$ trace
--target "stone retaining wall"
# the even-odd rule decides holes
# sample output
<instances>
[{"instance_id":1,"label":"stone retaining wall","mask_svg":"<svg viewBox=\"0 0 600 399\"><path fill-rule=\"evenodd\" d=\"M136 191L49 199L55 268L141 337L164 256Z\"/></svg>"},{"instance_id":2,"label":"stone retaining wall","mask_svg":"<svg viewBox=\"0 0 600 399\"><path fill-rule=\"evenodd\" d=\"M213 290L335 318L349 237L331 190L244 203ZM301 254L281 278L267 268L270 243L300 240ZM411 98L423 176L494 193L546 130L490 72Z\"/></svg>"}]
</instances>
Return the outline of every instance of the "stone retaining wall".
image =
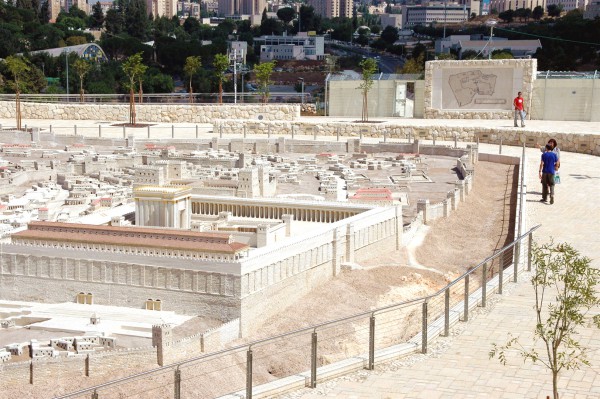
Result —
<instances>
[{"instance_id":1,"label":"stone retaining wall","mask_svg":"<svg viewBox=\"0 0 600 399\"><path fill-rule=\"evenodd\" d=\"M513 119L512 102L518 91L522 91L526 110L531 110L533 88L537 70L537 59L509 59L507 60L450 60L428 61L425 66L424 115L426 119ZM473 103L466 104L457 109L443 109L441 106L444 90L451 90L442 80L442 73L443 71L454 70L458 73L467 71L480 71L485 74L492 74L496 71L510 70L512 77L512 81L495 80L491 89L493 93L489 94L488 82L472 82L474 87L464 87L464 91L471 90L473 97L484 92L489 95L491 101L487 109L483 109ZM511 87L509 97L496 95L501 85ZM503 103L496 103L492 101L506 101Z\"/></svg>"},{"instance_id":2,"label":"stone retaining wall","mask_svg":"<svg viewBox=\"0 0 600 399\"><path fill-rule=\"evenodd\" d=\"M239 105L235 104L195 105L184 104L180 105L166 104L136 104L137 122L178 123L211 123L214 119L235 118L253 120L296 120L300 115L300 104L265 104ZM53 103L37 103L21 102L23 124L28 119L84 120L100 120L129 122L129 104L75 104ZM0 118L15 118L15 102L0 101Z\"/></svg>"},{"instance_id":3,"label":"stone retaining wall","mask_svg":"<svg viewBox=\"0 0 600 399\"><path fill-rule=\"evenodd\" d=\"M524 130L520 128L498 128L434 125L419 127L399 125L391 123L368 123L359 125L345 122L314 123L309 121L293 122L270 121L257 123L240 120L216 120L214 130L217 135L221 132L225 134L236 133L243 137L244 128L247 134L258 134L292 138L298 135L311 135L316 138L326 136L332 137L375 138L405 139L411 141L415 139L428 140L471 142L479 141L483 143L500 144L501 140L504 145L521 146L524 142L527 147L541 147L551 138L556 138L562 151L600 155L600 135L592 134L552 133L541 131Z\"/></svg>"}]
</instances>

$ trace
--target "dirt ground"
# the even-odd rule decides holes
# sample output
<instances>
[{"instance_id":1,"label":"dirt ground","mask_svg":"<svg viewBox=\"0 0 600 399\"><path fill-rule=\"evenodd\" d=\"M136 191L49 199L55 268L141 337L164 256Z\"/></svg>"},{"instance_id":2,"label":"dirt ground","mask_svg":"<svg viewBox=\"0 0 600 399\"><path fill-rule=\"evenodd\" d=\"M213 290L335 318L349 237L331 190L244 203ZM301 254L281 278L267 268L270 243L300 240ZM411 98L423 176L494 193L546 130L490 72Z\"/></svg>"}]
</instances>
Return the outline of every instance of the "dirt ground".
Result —
<instances>
[{"instance_id":1,"label":"dirt ground","mask_svg":"<svg viewBox=\"0 0 600 399\"><path fill-rule=\"evenodd\" d=\"M337 277L305 296L282 314L268 320L260 330L258 335L267 336L354 314L365 310L414 297L414 284L423 293L436 290L492 254L494 250L502 248L507 241L512 241L509 229L512 225L508 220L510 216L511 199L516 195L513 187L514 167L480 161L477 165L473 191L450 217L436 220L428 226L428 231L421 245L411 245L398 251L383 253L361 263L362 269L343 272ZM391 290L397 287L410 287L408 296L400 292L396 295L389 295ZM409 252L415 252L416 262L410 260Z\"/></svg>"}]
</instances>

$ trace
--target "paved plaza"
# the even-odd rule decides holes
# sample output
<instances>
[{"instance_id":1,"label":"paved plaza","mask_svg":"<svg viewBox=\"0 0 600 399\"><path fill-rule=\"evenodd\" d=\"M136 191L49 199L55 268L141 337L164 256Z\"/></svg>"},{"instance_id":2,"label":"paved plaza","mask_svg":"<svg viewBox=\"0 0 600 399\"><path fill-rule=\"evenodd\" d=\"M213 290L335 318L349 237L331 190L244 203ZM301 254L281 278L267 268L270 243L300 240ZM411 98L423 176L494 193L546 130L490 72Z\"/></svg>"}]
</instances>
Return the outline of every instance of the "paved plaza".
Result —
<instances>
[{"instance_id":1,"label":"paved plaza","mask_svg":"<svg viewBox=\"0 0 600 399\"><path fill-rule=\"evenodd\" d=\"M438 351L434 343L430 355L414 355L409 362L400 360L390 364L378 366L374 372L365 371L321 384L314 390L307 389L294 393L294 397L311 398L483 398L545 398L552 393L551 374L542 367L526 363L517 355L509 356L508 365L502 366L496 359L490 360L488 355L493 343L504 344L507 340L507 334L512 331L524 344L531 341L534 324L534 299L532 285L523 276L518 284L510 283L501 299L495 302L492 311L481 312L467 323L459 325L460 332L449 338L438 338ZM528 226L542 225L535 235L537 242L546 242L552 237L557 241L570 243L583 254L592 258L594 267L600 267L600 235L598 201L600 197L600 157L565 152L561 152L561 171L562 183L556 187L555 205L540 203L541 184L538 179L539 149L530 148L525 151L528 158L527 182ZM582 328L580 342L590 349L588 353L592 366L578 371L563 371L560 378L561 398L600 398L600 331L590 328ZM529 121L525 130L583 134L600 134L600 123L539 121ZM393 120L393 122L411 126L462 125L512 129L512 120L416 120ZM30 126L45 127L51 125L67 129L75 125L93 126L97 121L61 121L23 120ZM522 148L504 146L501 153L520 156ZM480 152L498 153L498 146L481 144ZM172 124L157 124L156 128L163 132L166 139L172 128ZM214 137L209 125L203 125L199 138ZM0 120L4 127L14 126L14 120ZM327 120L343 121L348 118L327 118ZM186 124L174 124L180 128Z\"/></svg>"}]
</instances>

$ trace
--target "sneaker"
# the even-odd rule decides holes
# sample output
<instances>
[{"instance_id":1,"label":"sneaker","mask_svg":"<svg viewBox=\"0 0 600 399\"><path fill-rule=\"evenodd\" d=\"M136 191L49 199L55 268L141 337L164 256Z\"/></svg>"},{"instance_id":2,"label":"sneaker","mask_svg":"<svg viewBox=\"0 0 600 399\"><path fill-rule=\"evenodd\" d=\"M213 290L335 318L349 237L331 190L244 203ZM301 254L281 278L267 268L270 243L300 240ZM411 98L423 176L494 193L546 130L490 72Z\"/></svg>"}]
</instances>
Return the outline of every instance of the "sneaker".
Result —
<instances>
[{"instance_id":1,"label":"sneaker","mask_svg":"<svg viewBox=\"0 0 600 399\"><path fill-rule=\"evenodd\" d=\"M543 198L539 201L545 203L547 202L547 199Z\"/></svg>"},{"instance_id":2,"label":"sneaker","mask_svg":"<svg viewBox=\"0 0 600 399\"><path fill-rule=\"evenodd\" d=\"M516 125L515 123L514 127L518 127L517 123Z\"/></svg>"},{"instance_id":3,"label":"sneaker","mask_svg":"<svg viewBox=\"0 0 600 399\"><path fill-rule=\"evenodd\" d=\"M552 195L550 198L550 204L554 204L554 198Z\"/></svg>"}]
</instances>

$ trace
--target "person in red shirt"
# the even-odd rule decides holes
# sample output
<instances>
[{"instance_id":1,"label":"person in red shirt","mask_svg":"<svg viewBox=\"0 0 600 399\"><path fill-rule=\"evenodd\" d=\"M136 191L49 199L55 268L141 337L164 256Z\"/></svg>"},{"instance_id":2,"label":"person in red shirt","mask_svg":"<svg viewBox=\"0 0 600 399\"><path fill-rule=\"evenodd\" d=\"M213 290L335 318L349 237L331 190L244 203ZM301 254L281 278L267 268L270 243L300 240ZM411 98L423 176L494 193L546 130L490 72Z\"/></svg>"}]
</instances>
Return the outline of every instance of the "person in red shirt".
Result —
<instances>
[{"instance_id":1,"label":"person in red shirt","mask_svg":"<svg viewBox=\"0 0 600 399\"><path fill-rule=\"evenodd\" d=\"M517 119L519 117L520 117L521 125L521 127L525 127L525 123L524 121L525 117L524 104L524 100L522 96L522 92L518 92L518 94L516 98L515 98L513 102L514 108L514 126L518 128Z\"/></svg>"}]
</instances>

